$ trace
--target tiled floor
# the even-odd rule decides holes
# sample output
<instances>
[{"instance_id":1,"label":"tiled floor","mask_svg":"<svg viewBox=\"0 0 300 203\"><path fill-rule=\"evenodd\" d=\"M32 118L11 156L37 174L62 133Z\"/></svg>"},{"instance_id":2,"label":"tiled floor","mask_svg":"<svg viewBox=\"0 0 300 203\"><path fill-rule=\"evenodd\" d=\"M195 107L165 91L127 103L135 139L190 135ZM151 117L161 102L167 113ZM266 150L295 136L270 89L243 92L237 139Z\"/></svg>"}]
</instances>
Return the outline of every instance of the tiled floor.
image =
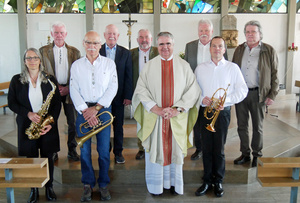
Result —
<instances>
[{"instance_id":1,"label":"tiled floor","mask_svg":"<svg viewBox=\"0 0 300 203\"><path fill-rule=\"evenodd\" d=\"M205 202L225 202L240 203L245 202L254 203L289 202L290 196L290 188L262 188L257 181L250 184L224 184L225 195L221 198L215 198L214 194L210 191L207 195L197 198L194 194L195 190L200 186L201 181L192 183L186 182L184 195L180 196L171 196L167 190L162 196L156 197L151 196L147 191L144 179L136 181L133 175L133 181L138 182L137 184L117 184L119 183L110 184L110 189L112 197L111 202ZM264 128L265 134L272 134L272 136L267 136L265 142L274 142L279 141L288 145L280 135L287 134L299 135L300 125L300 113L296 111L296 105L298 98L293 95L284 95L281 93L273 105L269 107ZM54 189L58 197L58 202L79 202L82 191L82 184L78 183L66 184L61 184L54 182ZM235 167L232 163L234 158L239 155L239 147L235 143L238 138L236 134L236 120L233 108L231 124L230 127L232 132L227 141L226 146L226 167ZM59 127L61 134L61 151L58 153L60 158L57 164L61 164L65 167L70 167L75 170L81 167L79 162L75 163L69 162L66 158L66 148L64 132L64 117L60 118ZM7 115L3 115L1 108L0 111L0 136L4 136L15 128L14 116L9 110ZM111 169L117 170L123 167L129 170L135 164L143 170L143 161L139 162L135 161L134 164L129 164L129 160L134 158L134 156L137 151L136 149L129 149L124 155L127 162L122 166L115 165L111 160ZM29 189L17 188L15 191L16 202L25 202L29 194ZM127 124L125 127L125 134L135 140L135 124ZM201 168L201 161L196 162L186 161L184 167ZM271 154L276 150L281 150L271 145L267 148L263 150L265 154ZM6 202L6 189L0 188L0 202ZM96 187L92 202L98 202L100 198ZM40 202L46 202L44 194L44 187L40 191ZM0 151L0 157L7 156L4 151ZM275 127L273 124L277 119L283 122L276 123ZM189 155L193 153L194 149L189 149ZM293 141L298 140L296 135ZM12 142L16 142L14 138ZM113 161L113 154L111 158Z\"/></svg>"}]
</instances>

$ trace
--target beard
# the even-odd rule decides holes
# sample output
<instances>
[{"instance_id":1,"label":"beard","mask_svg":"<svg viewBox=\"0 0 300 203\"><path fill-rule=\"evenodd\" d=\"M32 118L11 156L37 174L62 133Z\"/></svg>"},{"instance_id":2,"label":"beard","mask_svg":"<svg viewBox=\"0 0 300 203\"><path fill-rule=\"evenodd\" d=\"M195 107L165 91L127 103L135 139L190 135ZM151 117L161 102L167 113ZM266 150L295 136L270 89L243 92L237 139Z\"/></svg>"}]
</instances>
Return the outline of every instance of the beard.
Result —
<instances>
[{"instance_id":1,"label":"beard","mask_svg":"<svg viewBox=\"0 0 300 203\"><path fill-rule=\"evenodd\" d=\"M147 43L142 43L140 46L141 49L147 49L151 46Z\"/></svg>"}]
</instances>

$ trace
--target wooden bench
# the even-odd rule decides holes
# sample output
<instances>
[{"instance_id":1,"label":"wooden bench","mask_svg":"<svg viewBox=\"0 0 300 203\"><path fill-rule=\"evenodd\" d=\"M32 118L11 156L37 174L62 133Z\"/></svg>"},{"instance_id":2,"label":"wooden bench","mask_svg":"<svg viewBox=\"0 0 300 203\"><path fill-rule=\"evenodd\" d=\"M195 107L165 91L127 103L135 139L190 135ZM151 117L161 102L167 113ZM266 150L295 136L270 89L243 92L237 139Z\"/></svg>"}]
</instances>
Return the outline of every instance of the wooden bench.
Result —
<instances>
[{"instance_id":1,"label":"wooden bench","mask_svg":"<svg viewBox=\"0 0 300 203\"><path fill-rule=\"evenodd\" d=\"M15 203L14 194L14 188L23 188L42 187L48 182L49 178L48 159L46 158L10 158L6 159L0 158L0 188L6 188L7 198L7 202Z\"/></svg>"},{"instance_id":2,"label":"wooden bench","mask_svg":"<svg viewBox=\"0 0 300 203\"><path fill-rule=\"evenodd\" d=\"M9 88L10 82L3 82L5 83L0 83L0 90L5 90ZM9 105L7 103L2 105L0 103L0 108L4 108L3 109L4 114L6 114L6 109L5 108ZM0 96L3 95L5 95L5 92L4 91L0 91Z\"/></svg>"},{"instance_id":3,"label":"wooden bench","mask_svg":"<svg viewBox=\"0 0 300 203\"><path fill-rule=\"evenodd\" d=\"M281 157L271 158L263 157L258 159L257 174L257 178L260 184L264 187L291 187L290 203L296 203L297 201L298 188L300 185L299 175L300 161L300 157Z\"/></svg>"}]
</instances>

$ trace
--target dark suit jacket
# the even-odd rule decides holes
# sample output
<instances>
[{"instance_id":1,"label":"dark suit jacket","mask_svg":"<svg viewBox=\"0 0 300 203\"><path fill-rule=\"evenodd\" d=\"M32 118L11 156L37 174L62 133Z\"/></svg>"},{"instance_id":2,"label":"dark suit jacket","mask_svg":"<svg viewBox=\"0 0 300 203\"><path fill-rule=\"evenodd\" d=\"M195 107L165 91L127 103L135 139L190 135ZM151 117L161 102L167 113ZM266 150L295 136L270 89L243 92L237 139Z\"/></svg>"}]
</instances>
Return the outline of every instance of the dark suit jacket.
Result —
<instances>
[{"instance_id":1,"label":"dark suit jacket","mask_svg":"<svg viewBox=\"0 0 300 203\"><path fill-rule=\"evenodd\" d=\"M199 39L190 42L186 44L185 51L185 58L184 58L190 65L193 71L194 72L197 66L197 61L198 47ZM224 56L225 59L228 60L227 51L227 47Z\"/></svg>"},{"instance_id":2,"label":"dark suit jacket","mask_svg":"<svg viewBox=\"0 0 300 203\"><path fill-rule=\"evenodd\" d=\"M52 124L52 128L47 134L43 135L38 139L34 140L29 140L27 135L25 134L25 130L30 126L31 122L27 116L28 112L32 112L32 108L29 99L28 95L29 89L29 83L22 84L20 81L20 74L16 74L12 79L10 83L8 95L8 106L13 112L17 114L17 118L16 118L18 129L18 151L20 156L33 156L38 147L43 154L49 154L60 151L58 128L57 127L57 122L60 112L61 108L60 95L58 88L56 88L55 93L52 99L47 115L52 115L56 123ZM45 83L41 82L41 88L43 96L43 100L45 100L48 94L52 89L50 82ZM57 85L57 83L54 77L50 75L50 80Z\"/></svg>"},{"instance_id":3,"label":"dark suit jacket","mask_svg":"<svg viewBox=\"0 0 300 203\"><path fill-rule=\"evenodd\" d=\"M53 52L54 42L50 44L42 47L39 49L40 53L41 53L43 66L45 67L45 71L52 75L56 77L55 68L54 54ZM67 47L68 57L68 76L67 85L69 85L70 75L70 70L72 63L81 57L80 52L79 50L72 46L70 46L65 43L66 49ZM69 93L66 98L66 103L72 103Z\"/></svg>"},{"instance_id":4,"label":"dark suit jacket","mask_svg":"<svg viewBox=\"0 0 300 203\"><path fill-rule=\"evenodd\" d=\"M139 75L139 49L138 47L130 50L132 56L133 68L133 90L135 89L136 85ZM157 47L151 47L150 49L149 56L149 60L150 60L159 54L158 51Z\"/></svg>"},{"instance_id":5,"label":"dark suit jacket","mask_svg":"<svg viewBox=\"0 0 300 203\"><path fill-rule=\"evenodd\" d=\"M117 45L115 58L115 62L117 71L118 79L118 90L116 95L113 101L113 104L118 105L122 105L125 98L126 99L131 100L132 98L133 93L132 82L132 59L131 54L129 50L119 45ZM107 57L106 56L106 44L103 44L100 50L100 55Z\"/></svg>"}]
</instances>

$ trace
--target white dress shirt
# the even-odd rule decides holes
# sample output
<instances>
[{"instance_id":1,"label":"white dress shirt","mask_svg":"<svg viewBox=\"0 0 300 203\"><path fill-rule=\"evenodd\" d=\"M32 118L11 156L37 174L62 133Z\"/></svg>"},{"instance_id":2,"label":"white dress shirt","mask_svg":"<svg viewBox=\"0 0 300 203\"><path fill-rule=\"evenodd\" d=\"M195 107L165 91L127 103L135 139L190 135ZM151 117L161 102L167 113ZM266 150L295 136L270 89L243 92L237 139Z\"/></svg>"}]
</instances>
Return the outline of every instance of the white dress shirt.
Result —
<instances>
[{"instance_id":1,"label":"white dress shirt","mask_svg":"<svg viewBox=\"0 0 300 203\"><path fill-rule=\"evenodd\" d=\"M237 64L228 61L223 58L223 59L219 62L217 66L211 61L203 63L198 66L195 71L196 78L199 85L202 91L201 96L201 106L206 106L202 104L203 98L207 96L211 98L218 88L222 88L226 89L228 87L226 100L225 99L224 107L230 106L240 102L246 97L248 92L248 88L244 80L244 78ZM224 95L224 91L222 90L216 93L213 97L218 99ZM228 84L230 84L229 88Z\"/></svg>"},{"instance_id":2,"label":"white dress shirt","mask_svg":"<svg viewBox=\"0 0 300 203\"><path fill-rule=\"evenodd\" d=\"M111 103L117 92L118 86L118 81L116 67L115 63L111 59L99 55L92 65L85 55L85 57L79 59L72 64L71 68L70 91L70 95L74 105L76 109L80 114L84 109L88 108L86 102L94 103L98 103L106 108L108 108L111 104Z\"/></svg>"},{"instance_id":3,"label":"white dress shirt","mask_svg":"<svg viewBox=\"0 0 300 203\"><path fill-rule=\"evenodd\" d=\"M60 48L55 45L53 48L54 59L55 63L55 75L59 84L67 84L68 80L68 62L67 49L64 44L61 48L60 46Z\"/></svg>"},{"instance_id":4,"label":"white dress shirt","mask_svg":"<svg viewBox=\"0 0 300 203\"><path fill-rule=\"evenodd\" d=\"M200 41L200 39L198 44L197 61L197 65L198 65L204 62L210 61L211 57L210 50L210 42L205 45L203 45Z\"/></svg>"},{"instance_id":5,"label":"white dress shirt","mask_svg":"<svg viewBox=\"0 0 300 203\"><path fill-rule=\"evenodd\" d=\"M147 62L149 61L149 57L150 49L147 49L149 50L145 52L140 49L139 50L139 73L141 72L143 68L146 63Z\"/></svg>"}]
</instances>

